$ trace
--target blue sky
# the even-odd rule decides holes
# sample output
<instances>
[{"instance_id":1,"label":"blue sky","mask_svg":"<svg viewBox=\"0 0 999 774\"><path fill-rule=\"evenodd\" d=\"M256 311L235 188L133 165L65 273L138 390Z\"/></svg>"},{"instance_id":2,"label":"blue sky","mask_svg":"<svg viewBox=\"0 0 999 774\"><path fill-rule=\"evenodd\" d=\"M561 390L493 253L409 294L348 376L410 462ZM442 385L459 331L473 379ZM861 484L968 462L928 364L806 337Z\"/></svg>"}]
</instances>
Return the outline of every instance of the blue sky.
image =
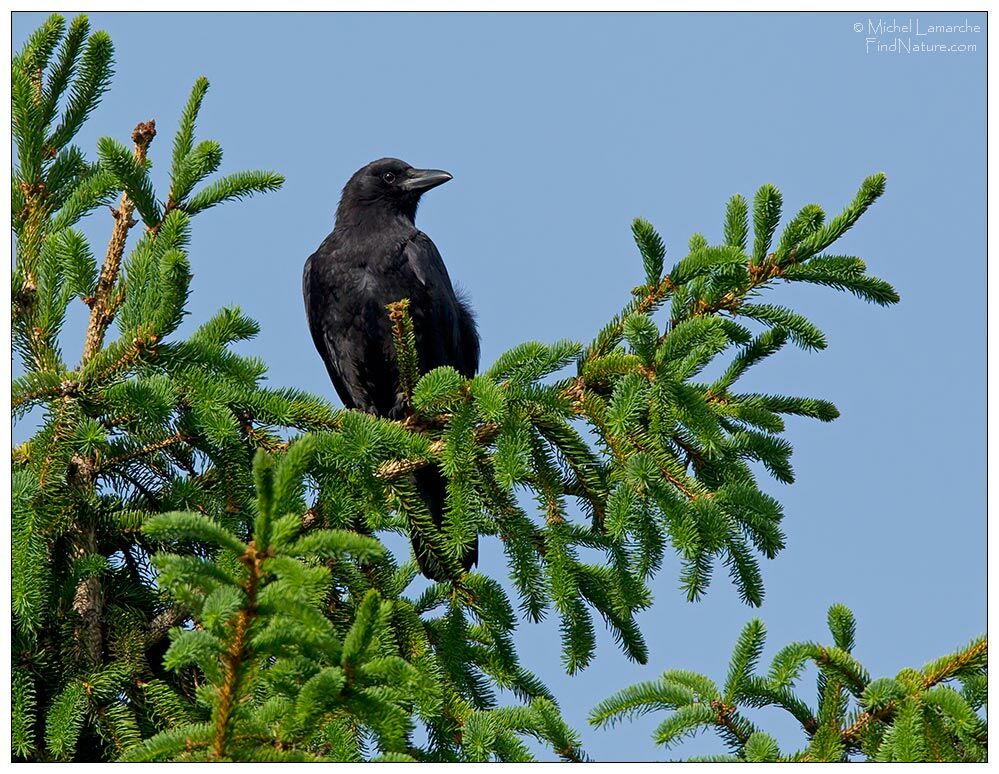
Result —
<instances>
[{"instance_id":1,"label":"blue sky","mask_svg":"<svg viewBox=\"0 0 999 774\"><path fill-rule=\"evenodd\" d=\"M885 310L824 288L780 287L769 295L804 312L826 331L830 347L821 354L782 350L746 382L755 389L830 398L843 414L834 424L789 421L797 483L767 486L785 505L787 549L763 567L768 596L759 612L742 604L722 571L704 601L688 604L678 591L677 564L668 561L653 585L655 605L640 617L652 653L647 667L630 664L605 634L592 667L572 679L561 673L555 623L523 624L517 633L523 660L546 679L595 760L649 760L721 751L714 737L698 737L667 754L649 740L660 714L602 732L586 727L587 710L615 690L675 666L723 679L731 646L744 623L758 614L770 630L764 663L787 641L827 638L824 612L833 601L853 607L859 622L857 654L875 676L922 664L986 630L985 322L986 306L985 32L916 37L912 32L874 34L886 47L896 39L977 45L977 51L896 53L868 43L871 14L524 15L92 14L93 24L112 33L118 62L113 88L77 141L91 154L104 133L126 141L136 122L155 117L160 134L150 151L163 191L176 119L198 74L211 79L199 135L222 142L224 171L269 167L288 177L283 191L212 211L194 220L191 329L223 304L238 304L262 325L261 335L245 349L270 364L269 380L336 398L308 334L300 294L301 264L330 230L341 185L364 162L387 155L451 171L455 180L427 195L416 222L439 246L453 279L467 290L478 312L484 365L521 340L588 339L624 304L643 272L629 233L630 219L641 214L658 226L675 261L695 230L719 242L726 198L771 181L782 190L787 211L813 201L837 213L868 173L886 172L888 192L834 250L859 255L901 292L902 304ZM962 23L966 14L883 14L921 26ZM17 13L12 19L15 49L45 15ZM799 741L792 725L769 713L759 719L791 747ZM502 552L487 541L480 569L502 578ZM106 238L109 223L92 217L89 230ZM985 14L966 16L984 29Z\"/></svg>"}]
</instances>

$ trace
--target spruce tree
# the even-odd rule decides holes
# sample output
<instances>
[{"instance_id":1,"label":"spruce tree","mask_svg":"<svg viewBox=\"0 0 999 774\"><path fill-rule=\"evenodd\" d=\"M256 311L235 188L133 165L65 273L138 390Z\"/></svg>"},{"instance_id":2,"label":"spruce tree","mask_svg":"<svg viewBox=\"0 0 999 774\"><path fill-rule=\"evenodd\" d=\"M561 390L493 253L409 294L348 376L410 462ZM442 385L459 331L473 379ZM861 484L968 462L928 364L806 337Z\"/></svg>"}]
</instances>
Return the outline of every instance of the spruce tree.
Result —
<instances>
[{"instance_id":1,"label":"spruce tree","mask_svg":"<svg viewBox=\"0 0 999 774\"><path fill-rule=\"evenodd\" d=\"M264 363L232 350L259 330L238 308L224 308L185 337L179 335L192 275L187 257L195 216L219 204L279 188L281 175L258 170L217 177L223 151L217 141L196 139L196 123L209 81L196 80L173 141L167 192L152 185L156 127L151 119L134 127L131 148L108 136L98 142L95 159L71 143L111 82L112 42L80 16L68 24L56 14L34 33L12 63L14 140L12 329L21 372L11 385L14 420L38 422L31 439L13 449L12 756L19 760L530 760L527 739L539 740L563 760L585 759L578 735L566 725L550 690L520 664L513 635L518 624L558 616L564 669L575 674L593 660L597 613L629 658L645 664L650 653L634 616L652 603L648 582L659 571L677 572L689 600L703 596L720 561L746 603L761 605L764 592L759 557L772 558L784 547L782 507L757 482L762 471L782 482L794 481L783 416L833 420L838 411L823 399L741 391L738 379L789 343L817 351L825 346L824 334L800 313L760 297L785 281L823 284L884 306L899 300L891 285L869 274L862 259L826 252L884 191L884 175L868 177L848 207L827 221L822 208L807 204L781 230L782 196L773 185L727 203L722 245L697 235L667 272L665 243L650 223L637 219L632 230L647 276L621 311L590 342L522 343L470 381L447 367L419 374L405 298L387 309L413 415L397 422L339 409L301 390L263 386ZM379 538L390 533L418 534L450 579L415 592L415 559L394 557ZM457 559L476 535L502 541L515 600L496 579L462 569ZM435 462L449 479L444 528L436 529L408 475ZM63 358L67 309L78 302L90 309L80 363ZM103 218L111 210L106 248L91 244L79 226L82 217Z\"/></svg>"}]
</instances>

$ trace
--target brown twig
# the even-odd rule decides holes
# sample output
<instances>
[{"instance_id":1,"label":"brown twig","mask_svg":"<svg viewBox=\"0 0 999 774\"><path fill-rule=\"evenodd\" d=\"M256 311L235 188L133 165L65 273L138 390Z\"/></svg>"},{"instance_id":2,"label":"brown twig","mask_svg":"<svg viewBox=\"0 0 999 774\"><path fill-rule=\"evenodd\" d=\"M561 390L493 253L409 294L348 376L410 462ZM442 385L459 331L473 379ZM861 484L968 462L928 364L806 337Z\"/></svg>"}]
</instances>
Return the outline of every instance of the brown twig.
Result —
<instances>
[{"instance_id":1,"label":"brown twig","mask_svg":"<svg viewBox=\"0 0 999 774\"><path fill-rule=\"evenodd\" d=\"M229 648L222 658L224 669L223 681L219 691L219 702L217 708L213 754L215 758L224 758L232 729L233 713L239 694L244 673L243 664L248 654L248 636L250 627L256 615L257 594L262 574L261 563L267 556L266 552L258 551L252 542L240 560L248 569L248 576L244 590L246 594L246 603L239 612L235 624L232 642Z\"/></svg>"},{"instance_id":2,"label":"brown twig","mask_svg":"<svg viewBox=\"0 0 999 774\"><path fill-rule=\"evenodd\" d=\"M64 380L58 385L40 388L36 390L13 397L11 407L13 411L21 407L43 399L50 399L60 397L75 397L79 394L80 382L73 380Z\"/></svg>"},{"instance_id":3,"label":"brown twig","mask_svg":"<svg viewBox=\"0 0 999 774\"><path fill-rule=\"evenodd\" d=\"M120 302L114 293L129 230L137 222L132 217L134 204L123 191L117 211L112 209L115 222L94 295L81 363L86 363L101 349L106 331ZM156 134L155 120L137 124L132 134L135 161L145 163L148 148Z\"/></svg>"},{"instance_id":4,"label":"brown twig","mask_svg":"<svg viewBox=\"0 0 999 774\"><path fill-rule=\"evenodd\" d=\"M742 731L733 721L733 717L736 712L736 708L723 702L723 701L715 699L710 702L710 706L715 713L715 723L726 730L744 746L750 737Z\"/></svg>"},{"instance_id":5,"label":"brown twig","mask_svg":"<svg viewBox=\"0 0 999 774\"><path fill-rule=\"evenodd\" d=\"M855 721L841 732L841 738L845 746L855 749L859 747L861 737L871 723L884 722L891 719L896 709L895 703L891 702L873 713L865 712L858 716Z\"/></svg>"},{"instance_id":6,"label":"brown twig","mask_svg":"<svg viewBox=\"0 0 999 774\"><path fill-rule=\"evenodd\" d=\"M81 371L82 381L84 388L94 384L98 384L116 374L120 374L142 358L152 359L156 357L157 353L156 345L159 337L152 333L144 325L133 339L128 347L114 360L110 362L100 363L101 369L94 368L92 360L91 366Z\"/></svg>"},{"instance_id":7,"label":"brown twig","mask_svg":"<svg viewBox=\"0 0 999 774\"><path fill-rule=\"evenodd\" d=\"M431 464L431 458L444 450L446 443L442 440L435 440L429 446L430 455L426 457L417 457L383 462L379 467L376 473L377 477L384 480L391 480L414 472ZM481 443L491 440L499 431L499 425L489 423L478 427L475 432L476 442Z\"/></svg>"},{"instance_id":8,"label":"brown twig","mask_svg":"<svg viewBox=\"0 0 999 774\"><path fill-rule=\"evenodd\" d=\"M958 653L946 664L935 671L924 677L923 685L925 689L931 688L937 684L952 677L958 671L987 653L988 643L987 638L964 651Z\"/></svg>"},{"instance_id":9,"label":"brown twig","mask_svg":"<svg viewBox=\"0 0 999 774\"><path fill-rule=\"evenodd\" d=\"M750 275L750 282L743 288L730 291L714 302L708 302L703 299L698 299L691 313L691 317L704 316L723 311L727 311L733 315L738 314L738 310L747 295L759 287L782 276L786 263L794 263L794 253L783 263L778 263L777 255L773 252L760 264L750 264L746 267Z\"/></svg>"},{"instance_id":10,"label":"brown twig","mask_svg":"<svg viewBox=\"0 0 999 774\"><path fill-rule=\"evenodd\" d=\"M651 289L649 293L645 295L636 307L635 312L643 314L651 310L667 296L671 292L675 289L675 285L669 276L665 276L660 282Z\"/></svg>"},{"instance_id":11,"label":"brown twig","mask_svg":"<svg viewBox=\"0 0 999 774\"><path fill-rule=\"evenodd\" d=\"M96 468L96 472L101 472L107 470L130 460L156 452L176 444L185 442L189 440L187 436L179 431L168 437L150 443L142 447L130 451L109 459L105 461Z\"/></svg>"},{"instance_id":12,"label":"brown twig","mask_svg":"<svg viewBox=\"0 0 999 774\"><path fill-rule=\"evenodd\" d=\"M390 319L400 381L400 391L407 401L411 400L413 390L419 378L419 369L416 351L412 320L409 313L410 302L407 297L387 305L389 319Z\"/></svg>"}]
</instances>

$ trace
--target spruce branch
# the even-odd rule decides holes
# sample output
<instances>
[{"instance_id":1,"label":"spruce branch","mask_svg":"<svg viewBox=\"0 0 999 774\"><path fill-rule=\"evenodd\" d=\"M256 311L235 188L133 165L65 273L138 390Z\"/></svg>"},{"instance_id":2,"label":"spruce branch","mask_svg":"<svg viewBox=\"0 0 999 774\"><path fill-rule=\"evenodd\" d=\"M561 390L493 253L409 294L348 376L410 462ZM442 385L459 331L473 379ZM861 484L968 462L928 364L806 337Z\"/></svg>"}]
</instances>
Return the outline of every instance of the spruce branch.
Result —
<instances>
[{"instance_id":1,"label":"spruce branch","mask_svg":"<svg viewBox=\"0 0 999 774\"><path fill-rule=\"evenodd\" d=\"M176 445L191 442L190 438L182 432L178 431L168 437L156 440L117 456L99 462L94 470L95 475L116 469L123 464L134 459L146 458L155 453Z\"/></svg>"},{"instance_id":2,"label":"spruce branch","mask_svg":"<svg viewBox=\"0 0 999 774\"><path fill-rule=\"evenodd\" d=\"M209 184L189 198L182 208L185 212L192 215L215 206L226 201L243 199L256 193L276 191L284 184L284 177L276 173L262 170L235 173L219 179Z\"/></svg>"},{"instance_id":3,"label":"spruce branch","mask_svg":"<svg viewBox=\"0 0 999 774\"><path fill-rule=\"evenodd\" d=\"M779 707L793 716L800 724L809 742L804 750L784 756L772 745L767 754L771 760L813 761L840 761L848 754L860 754L871 760L984 760L986 746L985 725L965 696L939 683L953 679L974 680L984 676L988 643L983 636L955 653L927 665L922 672L904 668L896 678L867 679L866 672L850 655L854 628L852 612L840 604L829 609L828 620L835 646L825 646L807 642L793 643L777 653L768 676L754 674L765 634L760 621L750 622L740 636L733 654L724 700L707 677L679 670L668 670L657 682L634 685L600 703L590 714L591 724L599 725L662 708L671 712L661 725L657 741L668 746L683 734L714 726L735 752L734 760L757 760L758 731L739 714L739 707ZM804 664L810 661L818 667L819 710L816 715L791 690ZM849 683L855 707L851 710L842 682ZM711 714L701 712L704 701L710 702ZM945 708L938 716L930 706Z\"/></svg>"},{"instance_id":4,"label":"spruce branch","mask_svg":"<svg viewBox=\"0 0 999 774\"><path fill-rule=\"evenodd\" d=\"M128 232L136 222L131 216L135 206L128 193L123 192L117 209L112 211L115 220L91 306L91 314L86 335L81 364L86 365L102 347L105 333L114 317L115 310L119 304L115 292ZM134 146L133 157L135 163L140 166L145 163L149 146L156 134L155 122L151 121L137 124L132 134Z\"/></svg>"},{"instance_id":5,"label":"spruce branch","mask_svg":"<svg viewBox=\"0 0 999 774\"><path fill-rule=\"evenodd\" d=\"M398 370L400 375L400 390L407 401L412 399L413 391L419 378L419 370L416 349L416 343L412 320L409 314L409 299L402 299L388 305L388 313L392 328L392 333L396 356Z\"/></svg>"},{"instance_id":6,"label":"spruce branch","mask_svg":"<svg viewBox=\"0 0 999 774\"><path fill-rule=\"evenodd\" d=\"M66 68L75 75L65 111L59 124L48 137L45 143L49 148L60 149L70 142L89 115L96 107L109 85L113 72L113 45L107 32L99 31L90 35L83 50L78 67ZM58 79L53 85L60 86Z\"/></svg>"},{"instance_id":7,"label":"spruce branch","mask_svg":"<svg viewBox=\"0 0 999 774\"><path fill-rule=\"evenodd\" d=\"M979 667L987 663L988 642L986 637L982 637L967 647L925 668L926 673L923 678L923 687L927 690L944 681L951 679L969 667Z\"/></svg>"},{"instance_id":8,"label":"spruce branch","mask_svg":"<svg viewBox=\"0 0 999 774\"><path fill-rule=\"evenodd\" d=\"M152 185L145 160L145 148L141 154L137 152L141 142L146 146L155 134L155 122L151 121L144 125L140 125L132 135L137 149L130 154L126 147L110 137L101 138L98 144L98 155L102 166L113 174L121 187L128 196L132 208L146 224L147 228L155 229L159 224L163 216ZM143 141L140 137L148 134L148 138Z\"/></svg>"},{"instance_id":9,"label":"spruce branch","mask_svg":"<svg viewBox=\"0 0 999 774\"><path fill-rule=\"evenodd\" d=\"M428 455L419 457L387 461L380 464L376 471L376 475L379 479L390 481L412 473L431 464L433 458L437 457L445 451L446 445L445 440L437 440L430 443L428 447ZM480 444L488 442L499 432L499 426L491 424L484 424L475 429L475 441Z\"/></svg>"},{"instance_id":10,"label":"spruce branch","mask_svg":"<svg viewBox=\"0 0 999 774\"><path fill-rule=\"evenodd\" d=\"M736 707L718 699L710 700L710 705L715 714L714 723L727 735L734 739L740 747L744 747L749 740L752 731L747 730L745 721L739 722Z\"/></svg>"},{"instance_id":11,"label":"spruce branch","mask_svg":"<svg viewBox=\"0 0 999 774\"><path fill-rule=\"evenodd\" d=\"M248 643L249 631L257 612L257 596L262 574L262 561L268 557L267 551L261 552L251 542L239 560L246 568L247 574L243 587L245 602L237 615L229 648L222 657L224 672L218 695L218 704L215 715L215 729L212 749L216 760L225 758L233 730L234 720L233 714L241 694L241 685L246 676L247 667L243 664L248 655Z\"/></svg>"},{"instance_id":12,"label":"spruce branch","mask_svg":"<svg viewBox=\"0 0 999 774\"><path fill-rule=\"evenodd\" d=\"M872 712L863 712L858 715L855 721L841 731L840 736L843 744L846 749L859 752L861 748L862 742L869 729L879 724L888 723L894 718L897 707L894 703L890 703Z\"/></svg>"},{"instance_id":13,"label":"spruce branch","mask_svg":"<svg viewBox=\"0 0 999 774\"><path fill-rule=\"evenodd\" d=\"M176 178L180 173L185 162L193 147L194 132L197 119L203 101L209 87L209 80L202 75L195 82L187 103L181 116L173 148L172 177Z\"/></svg>"}]
</instances>

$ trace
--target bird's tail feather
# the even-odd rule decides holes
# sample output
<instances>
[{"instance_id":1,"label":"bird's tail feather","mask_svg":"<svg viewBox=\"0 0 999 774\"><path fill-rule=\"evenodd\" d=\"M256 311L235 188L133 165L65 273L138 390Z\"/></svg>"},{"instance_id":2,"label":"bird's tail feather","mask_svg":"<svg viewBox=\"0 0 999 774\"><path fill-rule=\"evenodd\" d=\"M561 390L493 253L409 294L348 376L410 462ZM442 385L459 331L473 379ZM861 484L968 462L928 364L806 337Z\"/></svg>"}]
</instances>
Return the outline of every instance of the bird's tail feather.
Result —
<instances>
[{"instance_id":1,"label":"bird's tail feather","mask_svg":"<svg viewBox=\"0 0 999 774\"><path fill-rule=\"evenodd\" d=\"M436 530L442 530L446 500L446 480L437 467L432 464L415 472L412 477L420 497L426 505ZM417 561L424 576L435 581L448 582L452 580L441 563L422 539L419 532L413 528L411 532L411 541ZM460 559L461 566L467 571L478 562L478 536Z\"/></svg>"}]
</instances>

